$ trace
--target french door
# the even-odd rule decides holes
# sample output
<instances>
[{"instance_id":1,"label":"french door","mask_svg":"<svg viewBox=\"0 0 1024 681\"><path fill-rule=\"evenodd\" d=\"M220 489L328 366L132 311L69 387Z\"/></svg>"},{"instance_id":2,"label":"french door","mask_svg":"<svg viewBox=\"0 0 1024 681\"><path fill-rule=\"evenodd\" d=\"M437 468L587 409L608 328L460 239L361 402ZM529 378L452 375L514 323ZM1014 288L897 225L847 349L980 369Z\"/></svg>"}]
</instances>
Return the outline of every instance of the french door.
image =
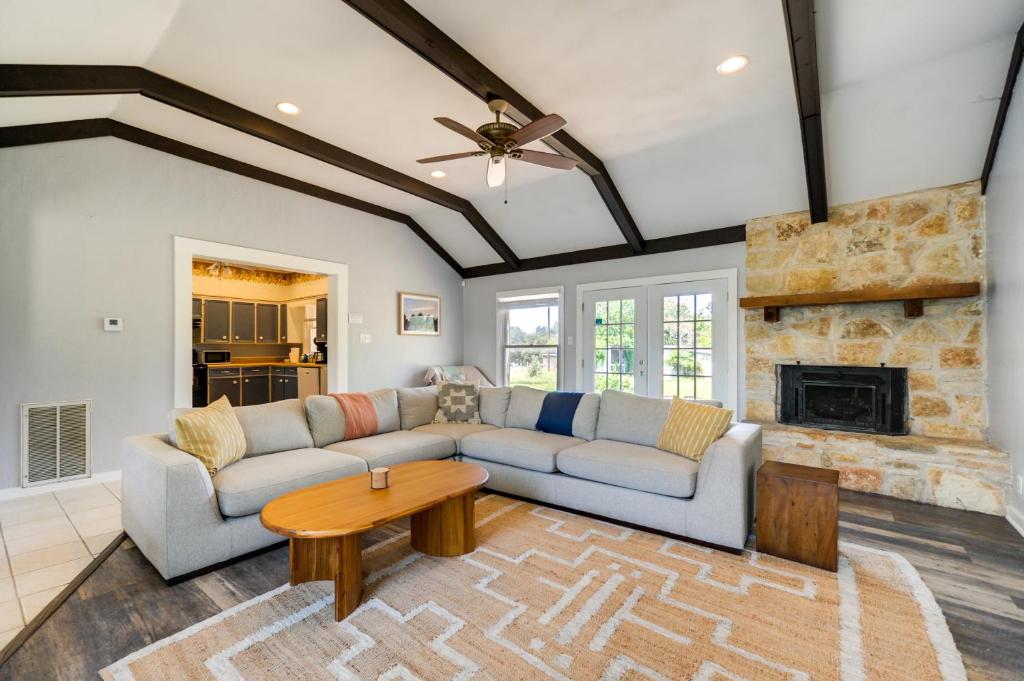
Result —
<instances>
[{"instance_id":1,"label":"french door","mask_svg":"<svg viewBox=\"0 0 1024 681\"><path fill-rule=\"evenodd\" d=\"M589 291L584 293L582 304L583 333L581 338L583 389L588 392L615 389L653 397L728 400L730 373L728 354L730 328L726 279L715 279Z\"/></svg>"}]
</instances>

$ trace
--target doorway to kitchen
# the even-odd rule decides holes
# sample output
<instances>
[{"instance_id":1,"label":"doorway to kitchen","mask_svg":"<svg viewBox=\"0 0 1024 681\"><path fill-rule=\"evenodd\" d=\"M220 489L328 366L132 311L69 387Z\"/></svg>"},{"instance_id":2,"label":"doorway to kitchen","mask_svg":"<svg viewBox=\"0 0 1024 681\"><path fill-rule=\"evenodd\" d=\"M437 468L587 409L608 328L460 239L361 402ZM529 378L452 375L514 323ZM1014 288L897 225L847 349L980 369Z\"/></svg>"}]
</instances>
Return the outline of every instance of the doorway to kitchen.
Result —
<instances>
[{"instance_id":1,"label":"doorway to kitchen","mask_svg":"<svg viewBox=\"0 0 1024 681\"><path fill-rule=\"evenodd\" d=\"M737 394L737 333L736 270L718 271L579 285L576 298L580 303L577 331L580 348L578 387L585 391L619 390L640 395L664 398L716 399L735 409Z\"/></svg>"},{"instance_id":2,"label":"doorway to kitchen","mask_svg":"<svg viewBox=\"0 0 1024 681\"><path fill-rule=\"evenodd\" d=\"M348 265L232 245L175 237L174 302L174 363L175 407L187 407L226 395L233 405L252 404L300 396L300 386L308 392L343 392L347 386L348 347L347 343ZM196 389L195 364L206 365L206 385Z\"/></svg>"}]
</instances>

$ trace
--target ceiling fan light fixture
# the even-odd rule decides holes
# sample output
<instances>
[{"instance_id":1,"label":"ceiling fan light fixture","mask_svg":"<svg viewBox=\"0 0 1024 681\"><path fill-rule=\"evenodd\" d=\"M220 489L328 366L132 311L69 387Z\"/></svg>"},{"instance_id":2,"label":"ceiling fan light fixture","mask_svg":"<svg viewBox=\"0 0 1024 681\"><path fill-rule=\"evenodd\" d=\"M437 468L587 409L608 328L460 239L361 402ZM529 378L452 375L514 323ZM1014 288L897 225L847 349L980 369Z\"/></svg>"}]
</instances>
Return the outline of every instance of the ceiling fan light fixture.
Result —
<instances>
[{"instance_id":1,"label":"ceiling fan light fixture","mask_svg":"<svg viewBox=\"0 0 1024 681\"><path fill-rule=\"evenodd\" d=\"M720 75L728 75L733 74L741 70L747 66L749 62L749 58L744 55L735 55L729 57L717 65L716 70Z\"/></svg>"},{"instance_id":2,"label":"ceiling fan light fixture","mask_svg":"<svg viewBox=\"0 0 1024 681\"><path fill-rule=\"evenodd\" d=\"M284 114L291 115L296 115L300 113L300 108L293 103L285 101L277 102L276 106L277 110Z\"/></svg>"},{"instance_id":3,"label":"ceiling fan light fixture","mask_svg":"<svg viewBox=\"0 0 1024 681\"><path fill-rule=\"evenodd\" d=\"M430 173L432 177L440 179L446 177L446 173L444 171L440 170L435 170Z\"/></svg>"},{"instance_id":4,"label":"ceiling fan light fixture","mask_svg":"<svg viewBox=\"0 0 1024 681\"><path fill-rule=\"evenodd\" d=\"M496 156L489 159L486 176L487 183L489 187L493 188L501 186L504 182L506 173L505 160L503 156Z\"/></svg>"}]
</instances>

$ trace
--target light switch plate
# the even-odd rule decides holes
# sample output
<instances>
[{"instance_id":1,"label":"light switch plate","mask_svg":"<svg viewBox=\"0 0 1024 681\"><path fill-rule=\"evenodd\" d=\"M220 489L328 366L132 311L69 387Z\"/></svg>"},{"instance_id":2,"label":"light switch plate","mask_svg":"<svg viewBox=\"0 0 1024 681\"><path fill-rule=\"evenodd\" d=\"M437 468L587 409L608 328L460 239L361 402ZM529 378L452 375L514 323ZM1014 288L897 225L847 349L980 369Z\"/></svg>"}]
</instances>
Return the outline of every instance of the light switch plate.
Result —
<instances>
[{"instance_id":1,"label":"light switch plate","mask_svg":"<svg viewBox=\"0 0 1024 681\"><path fill-rule=\"evenodd\" d=\"M103 318L103 330L110 332L119 332L123 331L123 318Z\"/></svg>"},{"instance_id":2,"label":"light switch plate","mask_svg":"<svg viewBox=\"0 0 1024 681\"><path fill-rule=\"evenodd\" d=\"M350 324L359 324L363 323L363 315L358 313L350 313L348 316L348 320Z\"/></svg>"},{"instance_id":3,"label":"light switch plate","mask_svg":"<svg viewBox=\"0 0 1024 681\"><path fill-rule=\"evenodd\" d=\"M360 343L367 344L372 343L372 338L371 334L367 333L362 333L359 335Z\"/></svg>"}]
</instances>

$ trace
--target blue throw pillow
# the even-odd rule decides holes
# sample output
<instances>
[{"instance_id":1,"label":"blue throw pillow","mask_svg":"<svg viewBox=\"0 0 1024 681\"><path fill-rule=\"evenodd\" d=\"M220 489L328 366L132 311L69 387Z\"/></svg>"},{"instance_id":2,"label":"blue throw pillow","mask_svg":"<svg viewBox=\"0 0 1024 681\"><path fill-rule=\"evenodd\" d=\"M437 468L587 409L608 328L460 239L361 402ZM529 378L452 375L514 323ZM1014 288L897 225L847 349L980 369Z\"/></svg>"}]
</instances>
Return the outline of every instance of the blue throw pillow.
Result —
<instances>
[{"instance_id":1,"label":"blue throw pillow","mask_svg":"<svg viewBox=\"0 0 1024 681\"><path fill-rule=\"evenodd\" d=\"M536 430L549 433L572 436L572 424L577 407L584 394L577 392L549 392L544 399L542 407L536 426Z\"/></svg>"}]
</instances>

